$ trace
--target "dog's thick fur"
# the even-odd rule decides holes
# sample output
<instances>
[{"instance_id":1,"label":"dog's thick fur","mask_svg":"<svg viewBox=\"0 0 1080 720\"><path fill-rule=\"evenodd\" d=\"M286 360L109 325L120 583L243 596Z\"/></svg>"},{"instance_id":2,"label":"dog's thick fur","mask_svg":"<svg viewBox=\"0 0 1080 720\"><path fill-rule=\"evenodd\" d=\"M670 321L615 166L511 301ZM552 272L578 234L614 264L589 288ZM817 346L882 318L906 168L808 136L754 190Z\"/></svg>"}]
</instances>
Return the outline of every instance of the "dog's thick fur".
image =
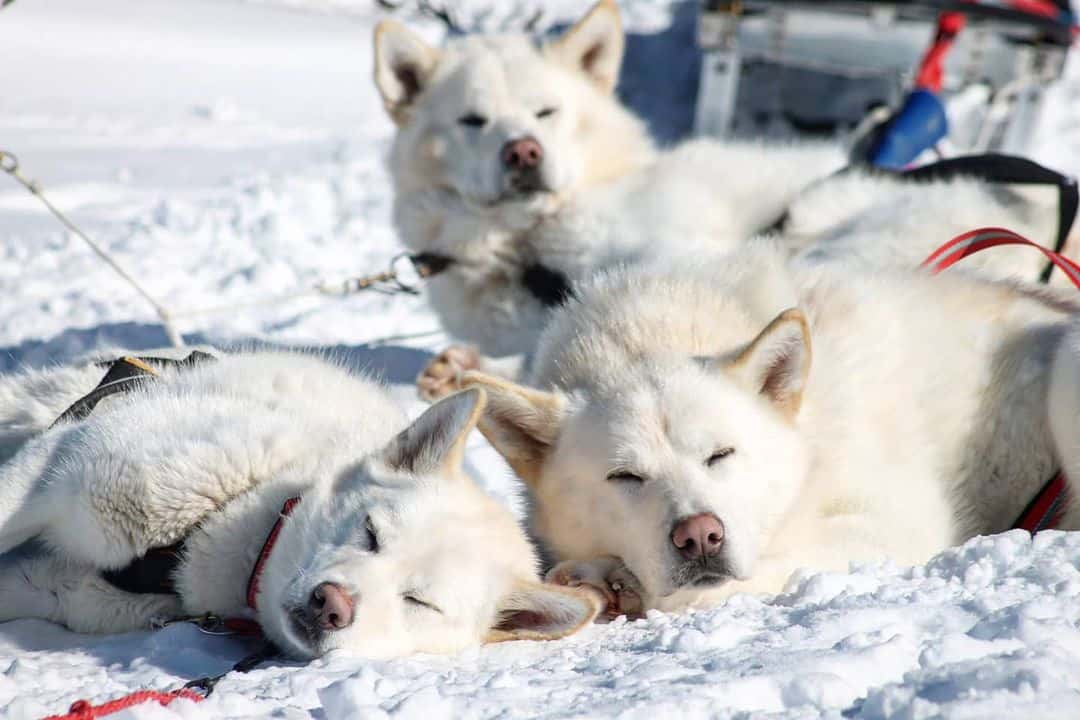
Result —
<instances>
[{"instance_id":1,"label":"dog's thick fur","mask_svg":"<svg viewBox=\"0 0 1080 720\"><path fill-rule=\"evenodd\" d=\"M47 426L70 403L94 387L103 371L95 365L28 372L0 379L0 442L4 446L0 468L0 621L29 617L45 618L85 632L115 632L149 627L153 621L204 614L256 619L269 639L294 656L312 657L340 647L376 658L418 652L451 652L485 640L559 637L589 622L597 610L593 598L538 583L535 552L511 514L461 473L464 441L484 405L483 392L461 393L435 405L405 430L406 419L379 385L310 355L247 352L183 370L169 368L138 390L108 399L85 420ZM150 549L182 541L186 544L174 578L178 594L129 595L104 581L101 570L121 568ZM346 590L355 604L351 625L331 631L299 621L317 585L329 581ZM261 575L256 613L246 607L245 588L258 554L286 499L302 497L286 521Z\"/></svg>"},{"instance_id":2,"label":"dog's thick fur","mask_svg":"<svg viewBox=\"0 0 1080 720\"><path fill-rule=\"evenodd\" d=\"M538 47L526 36L470 36L452 40L438 50L394 21L382 22L375 34L375 83L397 128L389 163L395 191L394 219L401 239L413 251L440 253L459 262L428 283L431 302L448 331L490 357L532 352L546 318L546 309L523 285L524 270L537 263L578 282L600 268L643 259L729 250L776 222L789 209L782 240L789 252L828 256L856 256L874 265L897 263L915 265L956 234L979 226L1002 225L1052 244L1054 211L1035 212L1022 196L968 179L916 185L854 172L799 193L844 164L841 148L831 145L782 145L694 140L667 151L655 149L641 121L618 102L613 93L625 43L615 2L603 0L562 37ZM974 259L973 264L997 275L1033 279L1044 264L1037 253L1009 250ZM526 137L536 142L544 157L535 168L515 169L502 160L508 144Z\"/></svg>"},{"instance_id":3,"label":"dog's thick fur","mask_svg":"<svg viewBox=\"0 0 1080 720\"><path fill-rule=\"evenodd\" d=\"M869 271L853 263L800 264L785 261L786 252L764 243L709 263L609 272L581 286L579 298L556 312L542 338L529 388L479 373L465 374L464 385L485 387L491 396L480 428L530 488L533 530L562 565L553 575L564 581L618 570L609 557L618 557L641 584L636 590L647 607L666 609L712 603L736 591L779 592L795 568L842 569L851 561L887 558L913 564L973 535L1007 530L1056 467L1045 406L1051 362L1074 304L1055 291L973 278L956 269L937 277L912 269ZM684 560L671 539L676 522L699 513L713 513L723 525L723 551L706 560ZM1063 386L1059 436L1074 437L1080 398L1075 337L1054 380ZM1075 509L1068 522L1080 528Z\"/></svg>"}]
</instances>

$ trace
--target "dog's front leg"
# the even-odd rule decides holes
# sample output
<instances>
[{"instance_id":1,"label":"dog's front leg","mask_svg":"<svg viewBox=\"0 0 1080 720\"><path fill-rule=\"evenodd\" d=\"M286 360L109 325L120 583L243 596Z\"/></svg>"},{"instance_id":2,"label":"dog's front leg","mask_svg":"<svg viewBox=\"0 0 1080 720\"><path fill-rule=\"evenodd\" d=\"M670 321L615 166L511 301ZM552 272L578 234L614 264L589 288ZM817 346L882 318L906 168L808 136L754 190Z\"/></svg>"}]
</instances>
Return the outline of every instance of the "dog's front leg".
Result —
<instances>
[{"instance_id":1,"label":"dog's front leg","mask_svg":"<svg viewBox=\"0 0 1080 720\"><path fill-rule=\"evenodd\" d=\"M612 556L606 556L588 561L564 561L552 568L545 577L546 582L573 587L582 587L596 592L602 599L606 606L605 611L598 616L598 623L623 615L633 619L643 617L646 606L644 599L645 594L639 582L619 558Z\"/></svg>"},{"instance_id":2,"label":"dog's front leg","mask_svg":"<svg viewBox=\"0 0 1080 720\"><path fill-rule=\"evenodd\" d=\"M95 567L45 552L25 552L21 550L0 558L0 622L26 618L42 619L61 624L77 632L96 633L112 633L151 628L156 621L180 618L183 614L178 596L162 594L131 594L118 589L105 581Z\"/></svg>"}]
</instances>

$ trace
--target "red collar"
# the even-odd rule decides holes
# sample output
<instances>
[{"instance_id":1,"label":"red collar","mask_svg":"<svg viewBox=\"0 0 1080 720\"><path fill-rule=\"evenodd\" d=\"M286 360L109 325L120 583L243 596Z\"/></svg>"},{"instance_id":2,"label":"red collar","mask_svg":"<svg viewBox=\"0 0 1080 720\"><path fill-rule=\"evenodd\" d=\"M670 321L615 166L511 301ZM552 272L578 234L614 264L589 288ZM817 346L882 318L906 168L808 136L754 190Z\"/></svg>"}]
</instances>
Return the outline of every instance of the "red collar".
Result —
<instances>
[{"instance_id":1,"label":"red collar","mask_svg":"<svg viewBox=\"0 0 1080 720\"><path fill-rule=\"evenodd\" d=\"M259 581L264 568L270 556L283 527L283 523L300 501L302 497L296 496L286 500L283 505L276 521L266 538L248 580L246 594L246 600L249 608L256 610L256 600L259 589Z\"/></svg>"},{"instance_id":2,"label":"red collar","mask_svg":"<svg viewBox=\"0 0 1080 720\"><path fill-rule=\"evenodd\" d=\"M1066 481L1064 473L1059 471L1047 482L1032 500L1013 524L1012 529L1024 529L1032 533L1042 530L1056 528L1061 520L1064 508L1066 496Z\"/></svg>"}]
</instances>

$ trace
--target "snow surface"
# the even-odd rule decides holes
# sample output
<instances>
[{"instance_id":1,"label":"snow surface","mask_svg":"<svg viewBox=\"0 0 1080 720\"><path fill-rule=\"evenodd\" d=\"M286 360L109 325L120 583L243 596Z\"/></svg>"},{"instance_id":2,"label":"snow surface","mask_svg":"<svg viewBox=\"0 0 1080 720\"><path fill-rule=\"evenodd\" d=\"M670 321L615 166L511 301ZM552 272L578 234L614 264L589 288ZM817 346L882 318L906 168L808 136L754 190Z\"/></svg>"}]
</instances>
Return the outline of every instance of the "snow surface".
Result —
<instances>
[{"instance_id":1,"label":"snow surface","mask_svg":"<svg viewBox=\"0 0 1080 720\"><path fill-rule=\"evenodd\" d=\"M16 151L27 173L175 312L233 303L227 312L180 319L188 341L326 348L383 375L417 411L410 382L431 352L448 342L421 297L366 294L339 301L309 296L277 304L244 304L306 288L317 281L380 271L400 250L389 222L391 195L381 160L393 132L371 85L371 28L382 13L369 0L19 0L0 12L0 149ZM1012 532L947 551L923 567L862 566L846 574L802 574L774 599L741 596L712 611L595 626L564 642L493 645L450 658L422 657L375 663L337 653L307 665L275 664L225 679L209 701L134 708L126 718L251 717L322 718L703 717L1080 717L1080 534ZM145 349L167 343L150 308L6 176L0 179L0 370L59 362L108 345ZM188 625L111 637L80 636L40 621L0 624L0 715L19 719L63 711L78 697L100 702L139 688L168 689L196 676L223 671L252 649L243 640L206 636ZM623 92L665 141L687 131L696 79L691 5L626 0L629 58ZM1070 172L1080 171L1080 71L1073 63L1065 84L1053 91L1036 144L1036 158ZM566 21L581 11L579 1L498 3L470 0L453 5L463 23L484 28L516 28L543 5L543 24ZM474 473L510 503L515 490L501 461L478 438L468 457ZM442 30L429 20L423 32L436 39Z\"/></svg>"}]
</instances>

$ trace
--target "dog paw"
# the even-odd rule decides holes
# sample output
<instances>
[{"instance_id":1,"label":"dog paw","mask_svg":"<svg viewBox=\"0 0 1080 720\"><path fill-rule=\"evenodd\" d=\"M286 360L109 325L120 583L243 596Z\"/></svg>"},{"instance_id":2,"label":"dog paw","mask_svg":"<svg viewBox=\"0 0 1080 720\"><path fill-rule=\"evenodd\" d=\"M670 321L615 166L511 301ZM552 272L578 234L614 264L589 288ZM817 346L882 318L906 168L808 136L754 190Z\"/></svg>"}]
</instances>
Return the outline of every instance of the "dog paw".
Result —
<instances>
[{"instance_id":1,"label":"dog paw","mask_svg":"<svg viewBox=\"0 0 1080 720\"><path fill-rule=\"evenodd\" d=\"M644 593L637 578L628 570L620 559L612 557L605 557L589 561L566 561L558 564L548 572L545 578L547 582L572 587L579 587L596 593L604 604L605 608L597 619L598 623L608 621L625 614L630 620L644 617L645 604L643 600Z\"/></svg>"},{"instance_id":2,"label":"dog paw","mask_svg":"<svg viewBox=\"0 0 1080 720\"><path fill-rule=\"evenodd\" d=\"M461 389L460 380L463 372L480 368L481 357L475 349L464 346L451 346L430 361L417 378L418 393L422 399L433 402L453 393Z\"/></svg>"}]
</instances>

